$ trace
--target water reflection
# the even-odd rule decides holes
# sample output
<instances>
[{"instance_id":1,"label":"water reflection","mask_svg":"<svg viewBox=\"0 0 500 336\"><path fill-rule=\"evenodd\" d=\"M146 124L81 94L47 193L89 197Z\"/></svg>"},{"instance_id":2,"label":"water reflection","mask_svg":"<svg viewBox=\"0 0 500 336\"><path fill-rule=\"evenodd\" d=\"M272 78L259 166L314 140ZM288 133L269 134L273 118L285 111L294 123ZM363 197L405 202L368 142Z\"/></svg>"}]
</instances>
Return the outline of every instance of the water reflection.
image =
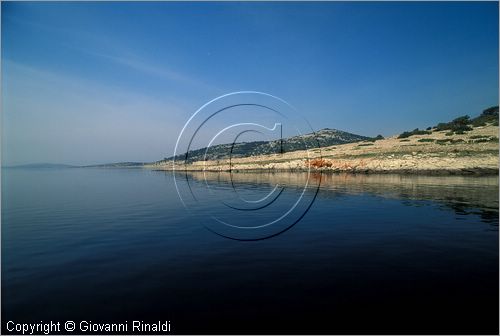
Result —
<instances>
[{"instance_id":1,"label":"water reflection","mask_svg":"<svg viewBox=\"0 0 500 336\"><path fill-rule=\"evenodd\" d=\"M210 213L228 210L216 199L202 198L197 211L186 211L179 200L171 172L156 172L140 169L8 170L2 177L2 319L24 322L83 320L103 323L141 320L150 323L171 319L175 334L236 334L240 333L315 334L498 334L498 177L442 177L371 175L312 175L316 182L321 180L321 188L310 211L290 230L271 239L244 243L219 237L204 228ZM273 218L301 191L307 174L287 173L237 173L232 176L234 184L245 200L257 200L279 184L286 187L274 206L239 214L236 219L252 226L260 219ZM234 195L229 173L189 173L188 178L196 192L207 192L205 178L215 194Z\"/></svg>"},{"instance_id":2,"label":"water reflection","mask_svg":"<svg viewBox=\"0 0 500 336\"><path fill-rule=\"evenodd\" d=\"M328 198L343 197L347 195L358 195L367 194L382 197L402 200L402 204L410 206L423 206L422 201L430 201L437 202L442 205L444 209L450 209L461 215L476 214L480 216L482 221L498 226L499 190L499 176L491 176L472 177L468 176L431 176L380 174L327 174L313 173L309 176L316 182L310 184L315 187L319 181L321 186L319 197ZM304 186L308 177L307 173L288 172L270 173L250 173L240 172L236 173L222 172L188 172L187 177L196 181L205 181L210 184L245 186L259 186L266 189L275 187L277 185L295 188Z\"/></svg>"}]
</instances>

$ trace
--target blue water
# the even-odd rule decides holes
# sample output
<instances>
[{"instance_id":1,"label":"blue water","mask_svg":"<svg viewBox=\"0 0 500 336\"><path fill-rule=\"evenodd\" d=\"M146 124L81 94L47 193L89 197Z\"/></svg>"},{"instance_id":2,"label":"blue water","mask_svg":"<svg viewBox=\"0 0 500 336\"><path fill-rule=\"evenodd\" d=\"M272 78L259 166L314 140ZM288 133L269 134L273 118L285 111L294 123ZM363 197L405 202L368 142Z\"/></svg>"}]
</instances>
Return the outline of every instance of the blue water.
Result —
<instances>
[{"instance_id":1,"label":"blue water","mask_svg":"<svg viewBox=\"0 0 500 336\"><path fill-rule=\"evenodd\" d=\"M208 230L206 226L217 204L209 200L196 209L186 211L176 191L172 174L139 169L3 169L2 177L2 331L7 320L19 322L54 320L108 322L169 320L174 333L498 333L498 250L498 177L443 177L340 175L315 176L320 188L310 209L299 222L280 235L259 241L241 241L224 238ZM303 176L292 173L239 174L232 183L246 199L256 199L268 193L276 183L286 187L281 197L285 202L300 193ZM187 177L194 189L203 188L205 183L225 191L231 184L226 176L193 174ZM266 208L263 216L272 215L280 205L276 209ZM311 186L305 196L315 194ZM252 223L250 214L242 219Z\"/></svg>"}]
</instances>

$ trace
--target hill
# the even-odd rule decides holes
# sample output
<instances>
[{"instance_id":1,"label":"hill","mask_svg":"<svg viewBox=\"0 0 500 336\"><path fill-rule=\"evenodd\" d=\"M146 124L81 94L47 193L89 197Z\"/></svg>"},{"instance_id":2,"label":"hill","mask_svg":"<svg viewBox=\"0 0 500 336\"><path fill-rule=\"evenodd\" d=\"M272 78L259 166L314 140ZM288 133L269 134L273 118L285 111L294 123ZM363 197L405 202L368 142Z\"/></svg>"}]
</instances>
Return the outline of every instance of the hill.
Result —
<instances>
[{"instance_id":1,"label":"hill","mask_svg":"<svg viewBox=\"0 0 500 336\"><path fill-rule=\"evenodd\" d=\"M324 147L355 142L369 139L371 138L335 129L326 128L316 132L303 135L290 137L282 140L264 141L245 142L230 144L223 144L212 146L207 150L207 148L203 148L190 151L187 156L187 162L190 163L198 161L210 160L222 160L232 158L242 158L263 155L285 153L312 148ZM169 157L155 163L160 165L169 163L174 157ZM175 160L186 161L186 154L175 156Z\"/></svg>"},{"instance_id":2,"label":"hill","mask_svg":"<svg viewBox=\"0 0 500 336\"><path fill-rule=\"evenodd\" d=\"M498 106L484 110L478 117L461 116L447 123L440 123L425 130L416 129L386 138L366 138L353 142L329 145L323 142L321 148L306 151L300 150L286 152L282 154L278 152L226 159L192 161L174 168L191 171L265 171L292 170L301 171L310 169L320 171L366 173L404 173L457 174L498 174L499 164L499 147ZM171 170L173 165L163 162L148 167L160 170ZM329 139L330 130L326 129L316 134L325 134ZM315 135L309 135L313 140Z\"/></svg>"},{"instance_id":3,"label":"hill","mask_svg":"<svg viewBox=\"0 0 500 336\"><path fill-rule=\"evenodd\" d=\"M115 163L111 163L101 164L82 166L82 167L87 168L140 168L147 164L146 163L140 162L119 162Z\"/></svg>"},{"instance_id":4,"label":"hill","mask_svg":"<svg viewBox=\"0 0 500 336\"><path fill-rule=\"evenodd\" d=\"M3 167L6 168L14 168L35 169L42 169L40 168L47 169L54 169L71 168L75 168L79 166L77 166L65 164L45 163L34 163L30 164L26 164L9 166L7 166Z\"/></svg>"}]
</instances>

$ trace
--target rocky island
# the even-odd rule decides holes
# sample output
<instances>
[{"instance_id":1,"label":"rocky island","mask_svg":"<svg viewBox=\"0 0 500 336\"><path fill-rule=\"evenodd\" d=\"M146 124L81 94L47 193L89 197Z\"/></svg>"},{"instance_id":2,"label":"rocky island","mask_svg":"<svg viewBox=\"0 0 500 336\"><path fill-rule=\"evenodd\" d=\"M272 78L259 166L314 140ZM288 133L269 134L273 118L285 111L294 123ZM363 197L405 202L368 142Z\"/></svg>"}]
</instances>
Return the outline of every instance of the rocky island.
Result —
<instances>
[{"instance_id":1,"label":"rocky island","mask_svg":"<svg viewBox=\"0 0 500 336\"><path fill-rule=\"evenodd\" d=\"M156 170L207 171L302 171L310 169L315 171L365 173L407 173L430 174L498 174L499 166L499 148L498 105L484 110L476 119L465 116L422 130L416 129L386 138L379 136L371 138L336 130L326 129L310 134L284 139L284 150L282 154L277 145L280 141L245 143L215 146L207 151L203 149L191 152L186 156L175 157L175 168L173 157L144 166ZM297 144L302 142L304 144L302 151Z\"/></svg>"}]
</instances>

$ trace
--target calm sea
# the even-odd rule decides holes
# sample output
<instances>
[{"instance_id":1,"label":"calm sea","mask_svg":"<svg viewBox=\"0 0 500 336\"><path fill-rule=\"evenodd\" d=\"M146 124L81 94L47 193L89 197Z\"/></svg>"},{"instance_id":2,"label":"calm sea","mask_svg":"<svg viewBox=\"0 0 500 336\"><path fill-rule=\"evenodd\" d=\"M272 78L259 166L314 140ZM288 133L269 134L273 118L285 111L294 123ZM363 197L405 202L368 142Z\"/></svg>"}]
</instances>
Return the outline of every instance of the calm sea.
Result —
<instances>
[{"instance_id":1,"label":"calm sea","mask_svg":"<svg viewBox=\"0 0 500 336\"><path fill-rule=\"evenodd\" d=\"M256 241L241 241L224 238L206 229L218 201L206 200L196 209L186 209L179 199L171 173L134 169L63 168L59 169L3 169L2 174L2 289L2 329L5 333L6 321L24 322L81 320L104 323L138 320L149 322L169 320L174 333L463 333L471 334L498 333L499 296L498 177L438 177L383 175L326 175L313 177L320 186L314 201L302 219L288 230L272 238ZM286 203L296 198L304 179L303 174L284 173L268 174L200 174L189 174L179 185L182 194L188 183L193 190L211 187L218 192L236 190L247 199L257 199L277 184L286 189L279 196ZM280 215L280 202L273 208L267 206L259 216ZM255 213L243 211L242 220L250 223ZM316 192L309 188L306 197Z\"/></svg>"}]
</instances>

